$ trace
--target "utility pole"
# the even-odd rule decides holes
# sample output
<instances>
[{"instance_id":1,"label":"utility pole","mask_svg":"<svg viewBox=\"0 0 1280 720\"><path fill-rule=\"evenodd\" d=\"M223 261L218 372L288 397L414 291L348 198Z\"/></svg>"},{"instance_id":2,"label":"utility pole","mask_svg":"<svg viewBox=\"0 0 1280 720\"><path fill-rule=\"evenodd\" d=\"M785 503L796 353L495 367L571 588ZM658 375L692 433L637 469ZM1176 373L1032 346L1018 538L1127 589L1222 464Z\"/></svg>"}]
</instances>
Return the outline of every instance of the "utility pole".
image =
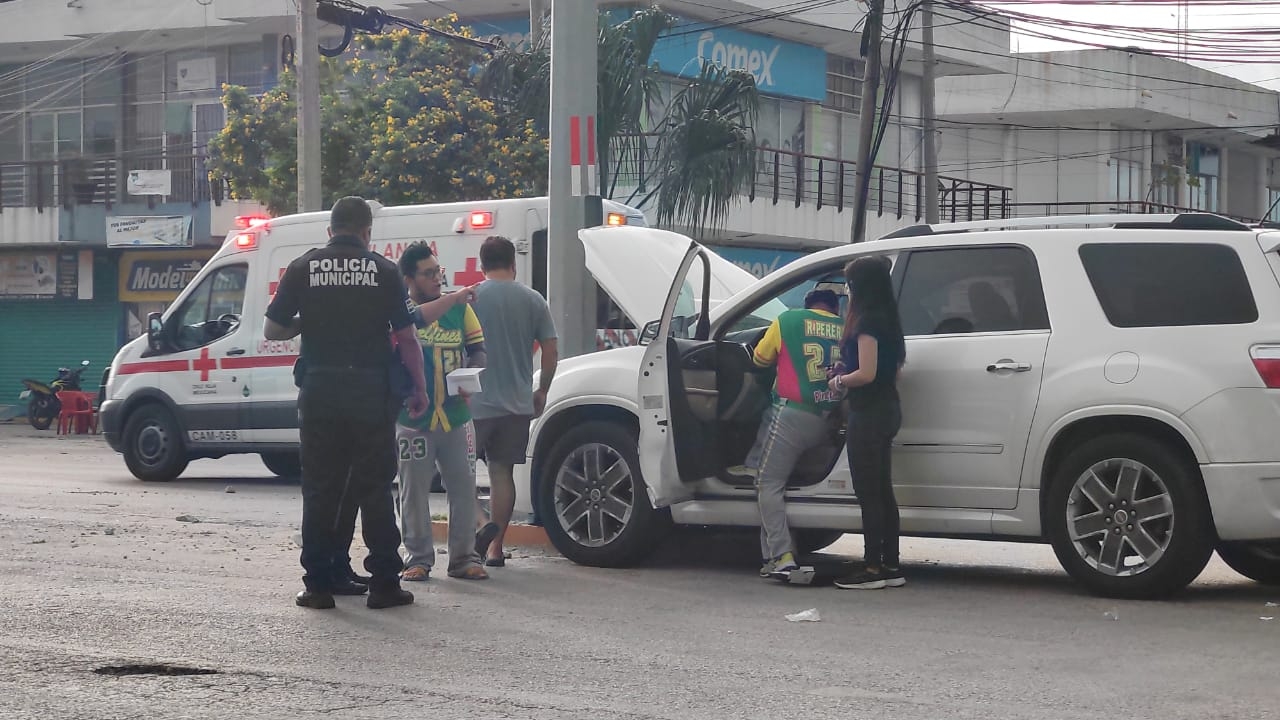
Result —
<instances>
[{"instance_id":1,"label":"utility pole","mask_svg":"<svg viewBox=\"0 0 1280 720\"><path fill-rule=\"evenodd\" d=\"M597 0L551 0L551 67L549 197L550 207L548 246L548 300L558 332L560 354L566 358L595 350L596 306L596 285L586 270L584 249L576 232L587 225L589 205L597 215L599 203L595 131L597 95Z\"/></svg>"},{"instance_id":2,"label":"utility pole","mask_svg":"<svg viewBox=\"0 0 1280 720\"><path fill-rule=\"evenodd\" d=\"M854 212L851 234L851 243L861 242L865 239L867 206L874 161L873 147L878 93L881 68L880 48L884 6L884 0L868 0L869 7L863 43L865 64L861 103L858 145L859 151L856 167L854 201L852 207Z\"/></svg>"},{"instance_id":3,"label":"utility pole","mask_svg":"<svg viewBox=\"0 0 1280 720\"><path fill-rule=\"evenodd\" d=\"M299 212L321 211L323 202L321 182L321 141L319 87L320 61L317 10L317 0L297 0L298 16L297 70L298 78L297 121L297 196Z\"/></svg>"},{"instance_id":4,"label":"utility pole","mask_svg":"<svg viewBox=\"0 0 1280 720\"><path fill-rule=\"evenodd\" d=\"M933 0L922 0L921 8L923 53L924 65L922 77L922 96L924 172L925 213L926 223L932 225L940 222L938 179L938 169L935 95L936 75L936 63L934 36Z\"/></svg>"},{"instance_id":5,"label":"utility pole","mask_svg":"<svg viewBox=\"0 0 1280 720\"><path fill-rule=\"evenodd\" d=\"M544 21L547 11L547 4L548 0L530 0L530 31L528 37L528 45L530 49L537 47L542 42Z\"/></svg>"}]
</instances>

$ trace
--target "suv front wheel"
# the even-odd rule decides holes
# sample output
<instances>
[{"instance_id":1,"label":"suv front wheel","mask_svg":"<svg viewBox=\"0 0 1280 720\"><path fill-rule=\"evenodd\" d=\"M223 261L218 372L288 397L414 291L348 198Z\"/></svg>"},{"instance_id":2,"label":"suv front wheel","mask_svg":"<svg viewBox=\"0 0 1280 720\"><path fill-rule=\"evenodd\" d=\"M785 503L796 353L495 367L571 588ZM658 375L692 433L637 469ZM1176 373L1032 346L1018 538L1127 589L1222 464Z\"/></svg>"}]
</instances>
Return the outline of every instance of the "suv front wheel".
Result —
<instances>
[{"instance_id":1,"label":"suv front wheel","mask_svg":"<svg viewBox=\"0 0 1280 720\"><path fill-rule=\"evenodd\" d=\"M579 564L602 567L621 567L639 562L657 546L667 514L651 506L639 466L636 432L613 422L593 421L574 426L555 444L539 473L537 497L539 515L551 542L562 555Z\"/></svg>"},{"instance_id":2,"label":"suv front wheel","mask_svg":"<svg viewBox=\"0 0 1280 720\"><path fill-rule=\"evenodd\" d=\"M1213 551L1212 521L1197 467L1163 442L1138 434L1113 434L1090 439L1072 450L1054 472L1048 494L1044 523L1056 555L1069 574L1097 594L1112 597L1143 599L1164 597L1185 587L1203 571Z\"/></svg>"}]
</instances>

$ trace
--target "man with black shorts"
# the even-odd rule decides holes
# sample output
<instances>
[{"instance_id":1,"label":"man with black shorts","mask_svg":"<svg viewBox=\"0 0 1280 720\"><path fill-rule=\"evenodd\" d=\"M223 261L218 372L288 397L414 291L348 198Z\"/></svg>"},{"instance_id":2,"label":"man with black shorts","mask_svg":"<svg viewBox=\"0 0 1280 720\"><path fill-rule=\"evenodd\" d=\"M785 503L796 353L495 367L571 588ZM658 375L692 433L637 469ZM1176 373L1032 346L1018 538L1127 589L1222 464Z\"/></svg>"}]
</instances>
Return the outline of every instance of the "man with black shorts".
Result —
<instances>
[{"instance_id":1,"label":"man with black shorts","mask_svg":"<svg viewBox=\"0 0 1280 720\"><path fill-rule=\"evenodd\" d=\"M332 206L328 245L306 253L289 264L266 314L265 338L278 341L302 335L306 358L298 401L301 443L303 512L301 561L305 588L295 599L298 606L320 609L334 608L333 590L347 572L334 563L358 507L361 516L364 541L370 552L364 566L371 575L367 607L378 609L413 603L413 595L399 587L400 542L391 487L397 471L395 418L403 400L392 390L392 351L389 330L399 338L400 357L415 386L408 402L410 412L420 417L427 407L422 354L416 343L413 321L405 304L406 289L396 264L369 251L373 213L363 198L344 197Z\"/></svg>"},{"instance_id":2,"label":"man with black shorts","mask_svg":"<svg viewBox=\"0 0 1280 720\"><path fill-rule=\"evenodd\" d=\"M485 460L491 481L490 522L477 535L477 551L485 555L487 567L502 567L505 563L503 542L515 505L514 465L525 464L530 420L540 415L545 407L547 393L558 364L557 335L547 303L536 291L516 281L515 246L508 238L494 236L486 239L480 250L480 263L486 279L476 287L475 312L484 330L488 363L481 377L482 392L472 398L471 413L474 419L477 455ZM541 352L541 371L538 389L533 389L533 356L536 348Z\"/></svg>"}]
</instances>

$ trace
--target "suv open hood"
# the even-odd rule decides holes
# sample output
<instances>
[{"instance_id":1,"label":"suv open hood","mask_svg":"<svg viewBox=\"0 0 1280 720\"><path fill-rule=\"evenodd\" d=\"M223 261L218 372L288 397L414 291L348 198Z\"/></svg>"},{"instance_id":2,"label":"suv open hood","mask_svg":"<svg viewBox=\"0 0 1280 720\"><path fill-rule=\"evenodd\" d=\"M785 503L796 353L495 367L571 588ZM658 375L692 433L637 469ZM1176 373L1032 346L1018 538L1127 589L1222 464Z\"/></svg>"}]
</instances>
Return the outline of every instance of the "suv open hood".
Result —
<instances>
[{"instance_id":1,"label":"suv open hood","mask_svg":"<svg viewBox=\"0 0 1280 720\"><path fill-rule=\"evenodd\" d=\"M621 226L591 228L578 231L584 245L587 269L603 289L637 326L660 318L665 300L675 276L693 241L684 235L654 228ZM710 310L726 299L758 282L754 276L708 249L711 265ZM702 278L701 264L696 262L688 280L695 290L694 297L702 297L699 291Z\"/></svg>"}]
</instances>

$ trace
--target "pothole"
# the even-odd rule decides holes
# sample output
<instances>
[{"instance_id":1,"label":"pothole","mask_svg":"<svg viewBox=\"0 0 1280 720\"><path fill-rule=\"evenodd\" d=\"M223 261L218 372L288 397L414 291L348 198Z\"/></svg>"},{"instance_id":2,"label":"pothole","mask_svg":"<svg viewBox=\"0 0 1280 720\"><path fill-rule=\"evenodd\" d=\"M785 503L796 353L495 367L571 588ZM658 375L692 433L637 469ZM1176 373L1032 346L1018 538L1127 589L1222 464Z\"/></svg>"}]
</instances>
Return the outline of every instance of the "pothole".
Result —
<instances>
[{"instance_id":1,"label":"pothole","mask_svg":"<svg viewBox=\"0 0 1280 720\"><path fill-rule=\"evenodd\" d=\"M213 669L164 664L125 664L127 665L107 666L100 667L93 670L94 674L113 676L155 675L166 676L218 675L219 671Z\"/></svg>"}]
</instances>

